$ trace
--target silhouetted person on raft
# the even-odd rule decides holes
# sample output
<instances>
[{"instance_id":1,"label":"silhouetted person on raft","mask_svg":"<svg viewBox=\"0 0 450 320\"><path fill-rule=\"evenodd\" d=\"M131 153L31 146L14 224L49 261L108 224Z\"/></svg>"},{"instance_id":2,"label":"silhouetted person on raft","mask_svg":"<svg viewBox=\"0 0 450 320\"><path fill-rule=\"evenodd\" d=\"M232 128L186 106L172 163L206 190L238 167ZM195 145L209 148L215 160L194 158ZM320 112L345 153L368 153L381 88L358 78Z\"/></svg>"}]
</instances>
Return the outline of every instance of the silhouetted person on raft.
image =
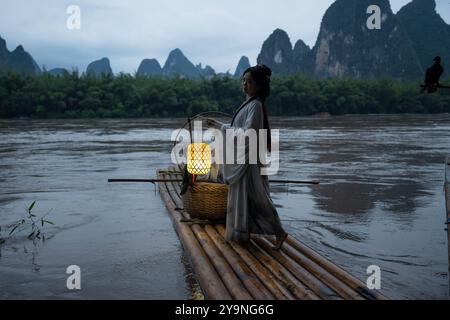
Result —
<instances>
[{"instance_id":1,"label":"silhouetted person on raft","mask_svg":"<svg viewBox=\"0 0 450 320\"><path fill-rule=\"evenodd\" d=\"M437 56L438 57L435 57L433 61L436 62L428 69L427 69L425 77L425 83L426 84L422 85L422 91L423 93L426 89L428 93L432 93L437 91L437 88L442 87L439 82L440 78L443 73L444 69L442 65L441 64L441 57Z\"/></svg>"}]
</instances>

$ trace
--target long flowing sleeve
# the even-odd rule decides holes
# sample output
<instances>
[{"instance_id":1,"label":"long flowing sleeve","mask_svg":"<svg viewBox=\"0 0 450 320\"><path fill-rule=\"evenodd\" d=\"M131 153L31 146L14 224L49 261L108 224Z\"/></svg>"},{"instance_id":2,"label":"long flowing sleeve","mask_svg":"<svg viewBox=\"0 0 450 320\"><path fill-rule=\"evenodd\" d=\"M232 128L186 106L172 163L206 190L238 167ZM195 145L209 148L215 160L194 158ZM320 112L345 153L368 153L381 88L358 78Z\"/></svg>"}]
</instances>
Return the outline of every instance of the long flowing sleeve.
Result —
<instances>
[{"instance_id":1,"label":"long flowing sleeve","mask_svg":"<svg viewBox=\"0 0 450 320\"><path fill-rule=\"evenodd\" d=\"M245 136L246 130L253 129L257 140L258 138L258 131L263 125L262 104L257 100L253 100L247 107L245 114L235 120L237 120L233 126L226 124L221 127L221 129L224 139L224 159L225 162L227 150L234 150L235 161L231 164L224 164L222 167L222 174L226 183L233 184L240 180L247 170L250 160L250 152L257 157L258 153L257 145L253 140L253 146ZM237 137L237 141L244 141L244 144L235 146L234 139L227 139L227 129L229 138L232 134Z\"/></svg>"}]
</instances>

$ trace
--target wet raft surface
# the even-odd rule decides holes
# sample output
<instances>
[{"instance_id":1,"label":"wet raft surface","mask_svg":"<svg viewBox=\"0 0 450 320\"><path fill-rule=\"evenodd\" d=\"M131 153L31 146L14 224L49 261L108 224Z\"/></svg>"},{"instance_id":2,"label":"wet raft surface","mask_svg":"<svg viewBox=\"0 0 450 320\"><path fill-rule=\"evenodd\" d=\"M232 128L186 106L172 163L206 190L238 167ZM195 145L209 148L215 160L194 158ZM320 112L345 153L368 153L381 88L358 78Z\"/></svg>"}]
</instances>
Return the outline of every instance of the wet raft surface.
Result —
<instances>
[{"instance_id":1,"label":"wet raft surface","mask_svg":"<svg viewBox=\"0 0 450 320\"><path fill-rule=\"evenodd\" d=\"M180 192L181 182L159 182L158 187L161 196L168 210L175 228L190 261L206 299L219 299L223 300L234 299L250 299L265 300L278 299L283 300L310 299L314 300L327 299L355 299L359 300L368 299L385 299L382 295L375 291L368 290L364 283L337 266L291 236L285 241L281 250L277 252L271 249L275 239L267 236L252 235L249 243L244 244L228 243L224 240L225 226L221 224L201 224L182 222L190 219L188 213L184 211ZM181 179L181 174L176 172L174 168L157 171L157 179Z\"/></svg>"}]
</instances>

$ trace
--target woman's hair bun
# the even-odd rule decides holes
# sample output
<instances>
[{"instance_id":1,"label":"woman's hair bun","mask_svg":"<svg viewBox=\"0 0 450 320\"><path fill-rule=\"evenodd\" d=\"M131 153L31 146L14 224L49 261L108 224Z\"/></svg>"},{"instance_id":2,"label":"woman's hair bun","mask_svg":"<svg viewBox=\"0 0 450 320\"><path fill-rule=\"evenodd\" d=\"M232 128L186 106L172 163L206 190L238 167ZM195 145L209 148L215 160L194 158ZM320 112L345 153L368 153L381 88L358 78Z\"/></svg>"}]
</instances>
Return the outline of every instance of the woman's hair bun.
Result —
<instances>
[{"instance_id":1,"label":"woman's hair bun","mask_svg":"<svg viewBox=\"0 0 450 320\"><path fill-rule=\"evenodd\" d=\"M250 73L253 79L258 87L258 95L260 99L264 102L266 98L270 95L270 85L272 72L270 68L263 64L259 64L248 68L243 72L243 77L246 73Z\"/></svg>"},{"instance_id":2,"label":"woman's hair bun","mask_svg":"<svg viewBox=\"0 0 450 320\"><path fill-rule=\"evenodd\" d=\"M271 69L265 65L263 64L259 64L258 66L264 74L267 77L271 77L272 73Z\"/></svg>"}]
</instances>

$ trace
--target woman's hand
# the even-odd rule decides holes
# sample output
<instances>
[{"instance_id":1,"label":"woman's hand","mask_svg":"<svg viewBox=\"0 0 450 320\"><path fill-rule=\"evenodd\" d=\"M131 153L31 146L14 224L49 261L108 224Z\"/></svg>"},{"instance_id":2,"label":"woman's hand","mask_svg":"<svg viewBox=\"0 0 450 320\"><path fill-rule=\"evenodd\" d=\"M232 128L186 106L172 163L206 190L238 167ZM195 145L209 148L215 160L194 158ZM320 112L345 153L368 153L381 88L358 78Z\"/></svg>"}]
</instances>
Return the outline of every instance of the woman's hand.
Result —
<instances>
[{"instance_id":1,"label":"woman's hand","mask_svg":"<svg viewBox=\"0 0 450 320\"><path fill-rule=\"evenodd\" d=\"M205 118L205 122L207 127L210 128L219 128L221 127L221 123L216 120L209 118Z\"/></svg>"}]
</instances>

